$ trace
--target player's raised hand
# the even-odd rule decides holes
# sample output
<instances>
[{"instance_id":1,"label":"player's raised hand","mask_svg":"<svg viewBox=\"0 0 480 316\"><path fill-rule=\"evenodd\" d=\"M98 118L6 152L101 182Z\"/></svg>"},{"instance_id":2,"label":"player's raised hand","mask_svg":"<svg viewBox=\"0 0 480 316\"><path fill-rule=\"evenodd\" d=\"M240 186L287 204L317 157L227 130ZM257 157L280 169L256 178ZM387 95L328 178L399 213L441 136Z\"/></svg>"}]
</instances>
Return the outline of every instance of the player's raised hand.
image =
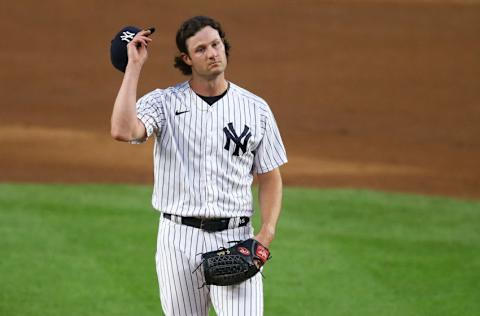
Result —
<instances>
[{"instance_id":1,"label":"player's raised hand","mask_svg":"<svg viewBox=\"0 0 480 316\"><path fill-rule=\"evenodd\" d=\"M147 29L148 30L143 30L137 33L127 46L128 59L128 63L142 67L148 57L148 53L147 49L149 44L152 40L152 39L148 37L152 32L151 30Z\"/></svg>"}]
</instances>

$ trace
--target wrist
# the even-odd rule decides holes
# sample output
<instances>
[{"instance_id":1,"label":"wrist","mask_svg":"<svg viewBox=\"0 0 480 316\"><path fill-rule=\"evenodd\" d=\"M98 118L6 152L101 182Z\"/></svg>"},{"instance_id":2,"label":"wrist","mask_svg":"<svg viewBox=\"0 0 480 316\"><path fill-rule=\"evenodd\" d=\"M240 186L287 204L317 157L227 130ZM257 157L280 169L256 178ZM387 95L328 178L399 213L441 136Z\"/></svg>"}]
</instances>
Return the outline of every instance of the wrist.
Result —
<instances>
[{"instance_id":1,"label":"wrist","mask_svg":"<svg viewBox=\"0 0 480 316\"><path fill-rule=\"evenodd\" d=\"M139 62L131 61L129 61L127 65L125 70L125 74L128 74L135 75L139 76L143 66L143 63Z\"/></svg>"},{"instance_id":2,"label":"wrist","mask_svg":"<svg viewBox=\"0 0 480 316\"><path fill-rule=\"evenodd\" d=\"M275 237L275 229L274 229L271 227L266 226L262 226L262 227L259 232L254 238L266 247L269 248L271 243Z\"/></svg>"},{"instance_id":3,"label":"wrist","mask_svg":"<svg viewBox=\"0 0 480 316\"><path fill-rule=\"evenodd\" d=\"M270 225L262 225L260 231L262 233L266 236L268 236L272 238L272 240L275 236L275 227L274 227Z\"/></svg>"}]
</instances>

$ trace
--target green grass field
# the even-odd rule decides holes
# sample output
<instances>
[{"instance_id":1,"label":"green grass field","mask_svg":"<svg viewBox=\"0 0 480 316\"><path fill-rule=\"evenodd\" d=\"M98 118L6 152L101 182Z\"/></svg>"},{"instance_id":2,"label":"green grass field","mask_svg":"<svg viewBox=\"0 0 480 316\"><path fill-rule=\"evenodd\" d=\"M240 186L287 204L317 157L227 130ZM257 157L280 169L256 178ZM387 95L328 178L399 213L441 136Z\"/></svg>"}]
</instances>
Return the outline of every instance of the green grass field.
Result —
<instances>
[{"instance_id":1,"label":"green grass field","mask_svg":"<svg viewBox=\"0 0 480 316\"><path fill-rule=\"evenodd\" d=\"M265 315L480 315L480 202L354 190L326 190L285 188L284 207L276 238L271 247L273 258L265 268ZM155 245L158 215L150 206L151 187L145 186L102 185L18 185L0 184L0 315L161 315L154 261Z\"/></svg>"}]
</instances>

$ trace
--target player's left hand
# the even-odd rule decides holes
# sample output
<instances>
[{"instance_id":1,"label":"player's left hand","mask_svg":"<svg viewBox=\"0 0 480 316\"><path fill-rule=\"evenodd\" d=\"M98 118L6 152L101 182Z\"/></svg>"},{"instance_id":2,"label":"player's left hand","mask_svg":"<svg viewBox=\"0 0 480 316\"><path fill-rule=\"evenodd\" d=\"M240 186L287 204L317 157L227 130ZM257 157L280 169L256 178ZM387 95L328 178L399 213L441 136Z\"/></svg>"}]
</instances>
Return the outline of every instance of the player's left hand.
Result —
<instances>
[{"instance_id":1,"label":"player's left hand","mask_svg":"<svg viewBox=\"0 0 480 316\"><path fill-rule=\"evenodd\" d=\"M270 248L270 245L274 238L274 233L271 232L264 228L263 227L260 231L254 238L256 240L266 247L266 248ZM257 260L254 260L256 266L259 268L263 265L263 263Z\"/></svg>"},{"instance_id":2,"label":"player's left hand","mask_svg":"<svg viewBox=\"0 0 480 316\"><path fill-rule=\"evenodd\" d=\"M266 262L270 257L270 250L256 240L251 238L236 244L228 249L222 248L202 254L202 262L205 280L205 285L213 285L224 286L238 284L254 276Z\"/></svg>"}]
</instances>

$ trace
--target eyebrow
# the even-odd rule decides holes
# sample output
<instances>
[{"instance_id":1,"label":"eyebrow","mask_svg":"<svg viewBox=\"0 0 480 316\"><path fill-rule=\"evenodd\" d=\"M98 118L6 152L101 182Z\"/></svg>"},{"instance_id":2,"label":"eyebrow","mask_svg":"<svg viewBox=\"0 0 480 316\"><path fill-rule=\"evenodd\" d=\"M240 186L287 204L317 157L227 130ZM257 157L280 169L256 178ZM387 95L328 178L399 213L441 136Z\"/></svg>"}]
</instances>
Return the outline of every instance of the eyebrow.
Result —
<instances>
[{"instance_id":1,"label":"eyebrow","mask_svg":"<svg viewBox=\"0 0 480 316\"><path fill-rule=\"evenodd\" d=\"M211 44L217 42L222 42L220 41L222 40L217 38L213 40L208 43L204 44L206 43L201 43L194 47L194 50L197 50L199 48L205 47L206 45Z\"/></svg>"}]
</instances>

